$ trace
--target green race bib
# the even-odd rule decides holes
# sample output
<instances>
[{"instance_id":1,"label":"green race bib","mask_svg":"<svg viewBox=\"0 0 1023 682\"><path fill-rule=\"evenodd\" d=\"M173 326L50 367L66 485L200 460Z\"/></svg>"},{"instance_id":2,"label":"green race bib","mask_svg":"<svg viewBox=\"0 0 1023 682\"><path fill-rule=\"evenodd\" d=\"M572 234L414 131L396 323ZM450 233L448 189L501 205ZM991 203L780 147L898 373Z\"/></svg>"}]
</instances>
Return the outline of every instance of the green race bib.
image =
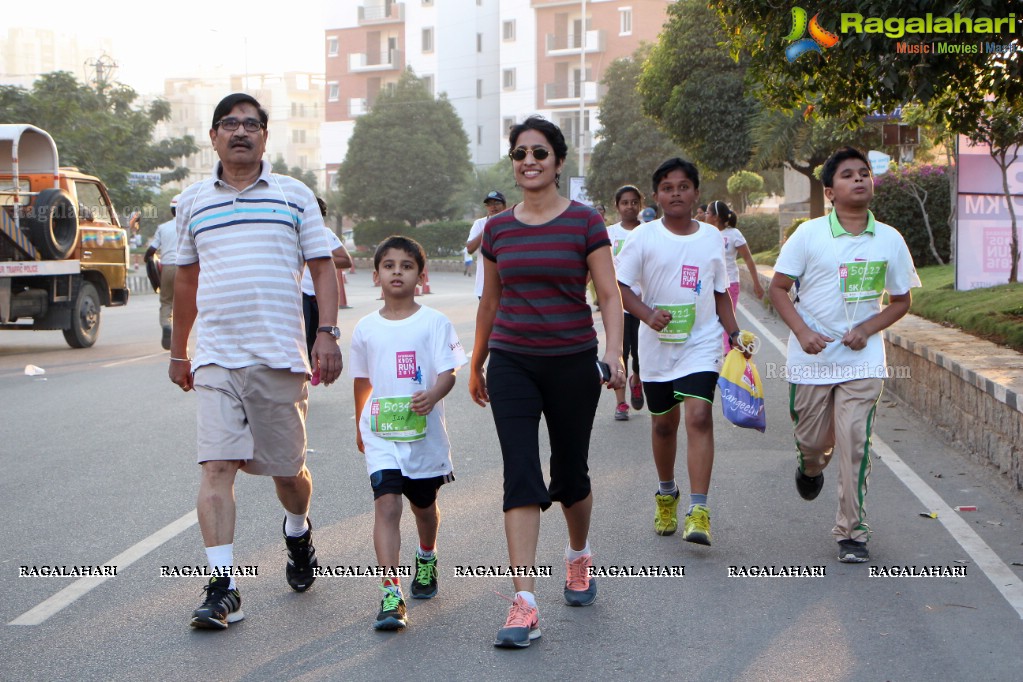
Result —
<instances>
[{"instance_id":1,"label":"green race bib","mask_svg":"<svg viewBox=\"0 0 1023 682\"><path fill-rule=\"evenodd\" d=\"M425 437L427 426L427 416L414 414L410 407L411 396L401 396L397 397L382 397L372 399L369 407L370 411L370 428L373 433L388 440L407 442L419 440Z\"/></svg>"},{"instance_id":2,"label":"green race bib","mask_svg":"<svg viewBox=\"0 0 1023 682\"><path fill-rule=\"evenodd\" d=\"M672 315L672 319L665 328L658 333L659 341L667 343L685 343L689 338L694 325L696 313L696 304L654 304L656 309L668 311Z\"/></svg>"},{"instance_id":3,"label":"green race bib","mask_svg":"<svg viewBox=\"0 0 1023 682\"><path fill-rule=\"evenodd\" d=\"M881 297L883 293L886 279L887 267L887 261L855 261L841 264L839 268L840 285L842 294L845 301L850 302L869 300L875 300Z\"/></svg>"}]
</instances>

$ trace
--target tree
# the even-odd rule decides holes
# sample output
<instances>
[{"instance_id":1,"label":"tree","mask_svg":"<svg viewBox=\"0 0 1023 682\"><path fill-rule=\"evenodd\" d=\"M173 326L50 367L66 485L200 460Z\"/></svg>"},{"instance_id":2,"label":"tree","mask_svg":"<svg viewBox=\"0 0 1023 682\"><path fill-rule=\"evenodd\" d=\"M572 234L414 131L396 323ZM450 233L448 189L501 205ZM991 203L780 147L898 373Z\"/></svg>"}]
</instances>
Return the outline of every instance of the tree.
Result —
<instances>
[{"instance_id":1,"label":"tree","mask_svg":"<svg viewBox=\"0 0 1023 682\"><path fill-rule=\"evenodd\" d=\"M1010 218L1011 232L1011 246L1009 283L1018 282L1020 247L1017 229L1017 219L1013 200L1008 181L1008 169L1017 160L1023 140L1023 104L1018 100L1012 101L999 98L985 101L981 115L967 134L972 142L989 145L989 154L1001 170L1003 190Z\"/></svg>"},{"instance_id":2,"label":"tree","mask_svg":"<svg viewBox=\"0 0 1023 682\"><path fill-rule=\"evenodd\" d=\"M786 48L805 35L807 12L794 6L789 14L779 10L777 0L711 0L710 5L722 19L734 55L748 63L750 79L758 85L757 98L775 108L799 110L812 103L823 116L846 116L860 122L870 109L892 111L908 102L940 102L940 116L959 131L968 129L983 115L983 95L994 94L1008 102L1023 102L1023 61L1015 50L987 53L980 41L1018 47L1018 36L1009 30L1014 24L1008 21L1010 6L1015 6L1016 22L1020 14L1019 2L936 0L894 3L883 0L852 0L841 3L841 14L829 8L817 16L818 24L838 42L828 50L817 47L790 62L786 57ZM978 19L1004 18L989 34L984 24L972 34L924 32L907 20L926 15L936 19L950 20L957 16L972 23ZM967 43L977 51L938 51L946 43ZM883 32L866 32L867 19L884 18ZM861 31L856 30L855 14L862 16ZM899 52L899 43L914 50Z\"/></svg>"},{"instance_id":3,"label":"tree","mask_svg":"<svg viewBox=\"0 0 1023 682\"><path fill-rule=\"evenodd\" d=\"M643 112L657 122L677 144L689 152L701 170L731 172L745 167L751 153L751 142L748 132L749 120L758 107L745 89L746 59L732 59L723 43L728 39L721 31L721 21L703 0L683 0L668 7L668 19L658 41L645 63L639 85L643 98Z\"/></svg>"},{"instance_id":4,"label":"tree","mask_svg":"<svg viewBox=\"0 0 1023 682\"><path fill-rule=\"evenodd\" d=\"M162 182L187 178L188 169L177 165L175 161L199 151L192 136L152 141L155 124L170 117L170 105L164 100L157 100L147 106L133 107L137 96L130 87L120 84L108 84L101 90L79 83L70 72L55 72L41 76L30 90L15 86L0 86L0 123L29 123L45 130L55 139L61 165L78 167L81 171L99 177L107 187L119 212L123 215L152 204L153 196L149 190L131 186L128 173L170 169L162 174Z\"/></svg>"},{"instance_id":5,"label":"tree","mask_svg":"<svg viewBox=\"0 0 1023 682\"><path fill-rule=\"evenodd\" d=\"M298 180L307 186L314 194L317 193L317 178L313 171L306 170L297 165L289 168L282 155L278 155L272 164L272 172L292 177Z\"/></svg>"},{"instance_id":6,"label":"tree","mask_svg":"<svg viewBox=\"0 0 1023 682\"><path fill-rule=\"evenodd\" d=\"M457 194L471 168L468 149L469 140L453 107L443 94L435 100L422 82L411 69L406 69L393 89L383 90L370 112L358 118L349 143L348 152L338 174L344 212L354 218L404 222L414 227L421 222L455 217L458 213Z\"/></svg>"},{"instance_id":7,"label":"tree","mask_svg":"<svg viewBox=\"0 0 1023 682\"><path fill-rule=\"evenodd\" d=\"M642 101L637 88L645 60L652 49L647 45L638 48L631 58L614 60L607 68L603 81L607 89L600 103L600 139L594 148L586 180L587 192L591 199L604 203L608 208L612 208L615 189L625 184L635 184L646 192L653 171L667 158L687 155L642 110Z\"/></svg>"},{"instance_id":8,"label":"tree","mask_svg":"<svg viewBox=\"0 0 1023 682\"><path fill-rule=\"evenodd\" d=\"M750 205L752 196L758 194L763 198L764 180L760 175L749 171L738 171L728 178L727 185L728 192L737 198L738 209L737 213L744 213Z\"/></svg>"},{"instance_id":9,"label":"tree","mask_svg":"<svg viewBox=\"0 0 1023 682\"><path fill-rule=\"evenodd\" d=\"M521 192L516 185L511 161L507 156L503 156L497 163L489 165L479 165L475 167L473 172L469 174L468 180L459 196L458 203L460 207L460 212L466 215L480 216L484 214L483 199L490 191L495 190L499 191L505 196L508 207L520 201L522 196Z\"/></svg>"}]
</instances>

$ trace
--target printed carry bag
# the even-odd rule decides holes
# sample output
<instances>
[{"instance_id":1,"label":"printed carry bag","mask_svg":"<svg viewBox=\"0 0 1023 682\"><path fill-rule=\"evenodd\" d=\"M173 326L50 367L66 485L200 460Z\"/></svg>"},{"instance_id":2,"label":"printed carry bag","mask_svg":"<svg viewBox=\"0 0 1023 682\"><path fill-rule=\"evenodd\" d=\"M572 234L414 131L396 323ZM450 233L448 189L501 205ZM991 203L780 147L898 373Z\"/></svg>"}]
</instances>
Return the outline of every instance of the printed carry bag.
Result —
<instances>
[{"instance_id":1,"label":"printed carry bag","mask_svg":"<svg viewBox=\"0 0 1023 682\"><path fill-rule=\"evenodd\" d=\"M766 426L766 417L763 386L755 365L751 359L747 359L739 349L733 349L727 354L718 379L718 385L721 395L723 416L731 423L739 427L754 429L764 433Z\"/></svg>"}]
</instances>

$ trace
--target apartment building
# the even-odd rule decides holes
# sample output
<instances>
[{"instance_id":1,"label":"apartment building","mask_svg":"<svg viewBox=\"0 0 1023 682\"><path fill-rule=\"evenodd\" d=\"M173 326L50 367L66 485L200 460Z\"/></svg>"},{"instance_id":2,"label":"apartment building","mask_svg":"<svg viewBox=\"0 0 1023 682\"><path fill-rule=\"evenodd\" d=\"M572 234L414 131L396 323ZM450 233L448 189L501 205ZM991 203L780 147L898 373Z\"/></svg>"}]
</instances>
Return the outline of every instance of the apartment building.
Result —
<instances>
[{"instance_id":1,"label":"apartment building","mask_svg":"<svg viewBox=\"0 0 1023 682\"><path fill-rule=\"evenodd\" d=\"M495 163L506 150L507 127L536 112L560 124L573 149L581 144L586 154L592 149L604 69L616 58L630 56L642 41L656 42L670 0L369 0L334 4L328 11L326 35L326 120L323 130L323 157L331 177L346 155L348 141L359 116L369 111L380 92L396 83L403 70L410 66L435 94L445 93L458 113L470 142L470 157L478 166Z\"/></svg>"},{"instance_id":2,"label":"apartment building","mask_svg":"<svg viewBox=\"0 0 1023 682\"><path fill-rule=\"evenodd\" d=\"M115 62L107 56L114 54L112 39L93 36L80 36L43 28L8 28L6 40L0 42L0 83L30 88L41 75L55 71L67 71L73 73L82 82L106 79L111 75L103 71Z\"/></svg>"}]
</instances>

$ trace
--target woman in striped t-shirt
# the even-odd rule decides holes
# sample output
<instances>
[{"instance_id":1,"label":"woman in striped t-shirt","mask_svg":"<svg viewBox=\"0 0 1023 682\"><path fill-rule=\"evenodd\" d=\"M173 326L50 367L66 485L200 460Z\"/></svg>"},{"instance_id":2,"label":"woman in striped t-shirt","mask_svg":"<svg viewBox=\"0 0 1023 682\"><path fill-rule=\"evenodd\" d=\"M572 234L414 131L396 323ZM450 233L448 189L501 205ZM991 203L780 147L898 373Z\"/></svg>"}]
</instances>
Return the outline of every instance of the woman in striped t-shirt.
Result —
<instances>
[{"instance_id":1,"label":"woman in striped t-shirt","mask_svg":"<svg viewBox=\"0 0 1023 682\"><path fill-rule=\"evenodd\" d=\"M536 115L511 128L509 142L515 177L524 201L490 219L484 231L480 262L484 270L484 289L478 310L469 389L473 400L484 407L490 401L504 459L504 507L510 566L535 566L541 511L560 501L568 528L566 602L578 606L590 605L596 597L596 582L587 574L592 561L588 538L592 501L588 471L589 440L602 382L612 389L624 387L625 375L621 359L623 317L608 236L601 216L592 208L559 196L558 187L568 148L559 127ZM496 647L524 647L540 635L532 576L513 577L516 593L504 626L498 631ZM588 273L596 285L605 331L605 352L600 363L597 356L598 339L585 291ZM541 414L547 422L551 445L551 484L545 485L540 463L539 425ZM482 368L489 355L488 375Z\"/></svg>"}]
</instances>

